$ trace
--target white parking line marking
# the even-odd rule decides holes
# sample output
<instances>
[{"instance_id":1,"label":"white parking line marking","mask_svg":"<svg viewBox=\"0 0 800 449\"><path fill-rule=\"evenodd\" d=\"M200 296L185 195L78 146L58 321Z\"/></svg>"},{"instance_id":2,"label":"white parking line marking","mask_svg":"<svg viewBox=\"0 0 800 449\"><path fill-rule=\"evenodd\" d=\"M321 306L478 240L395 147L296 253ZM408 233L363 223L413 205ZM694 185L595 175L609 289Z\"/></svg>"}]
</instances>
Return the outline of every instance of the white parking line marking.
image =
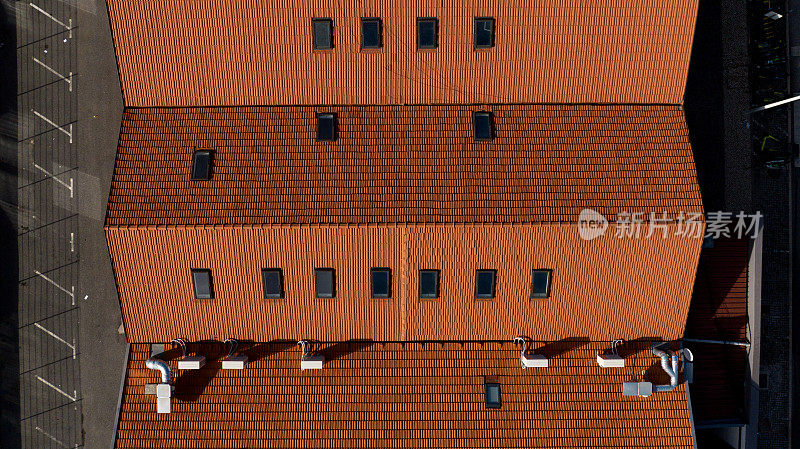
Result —
<instances>
[{"instance_id":1,"label":"white parking line marking","mask_svg":"<svg viewBox=\"0 0 800 449\"><path fill-rule=\"evenodd\" d=\"M75 305L75 301L74 286L71 287L71 291L66 289L57 283L47 276L36 270L33 271L38 275L43 278L59 289L67 294L71 297L73 306Z\"/></svg>"},{"instance_id":2,"label":"white parking line marking","mask_svg":"<svg viewBox=\"0 0 800 449\"><path fill-rule=\"evenodd\" d=\"M70 395L51 383L41 377L37 375L36 378L43 383L47 385L55 390L72 401L73 402L75 402L77 397L77 392L73 391L74 396Z\"/></svg>"},{"instance_id":3,"label":"white parking line marking","mask_svg":"<svg viewBox=\"0 0 800 449\"><path fill-rule=\"evenodd\" d=\"M72 344L66 341L59 336L35 322L34 325L41 330L72 349L73 355L73 359L76 359L76 348L74 338Z\"/></svg>"},{"instance_id":4,"label":"white parking line marking","mask_svg":"<svg viewBox=\"0 0 800 449\"><path fill-rule=\"evenodd\" d=\"M70 198L74 197L73 183L73 179L71 176L68 184L52 174L46 170L42 167L35 163L34 164L35 167L40 170L48 176L52 178L70 191Z\"/></svg>"},{"instance_id":5,"label":"white parking line marking","mask_svg":"<svg viewBox=\"0 0 800 449\"><path fill-rule=\"evenodd\" d=\"M58 125L43 115L33 109L32 111L35 115L43 120L55 128L56 128L65 134L69 137L69 143L71 144L73 143L72 138L72 124L69 124L69 131Z\"/></svg>"},{"instance_id":6,"label":"white parking line marking","mask_svg":"<svg viewBox=\"0 0 800 449\"><path fill-rule=\"evenodd\" d=\"M33 60L44 68L68 83L70 93L72 90L72 72L69 72L68 78L64 76L47 65L39 60L39 59L33 56Z\"/></svg>"},{"instance_id":7,"label":"white parking line marking","mask_svg":"<svg viewBox=\"0 0 800 449\"><path fill-rule=\"evenodd\" d=\"M48 433L41 429L40 427L36 426L35 429L56 443L63 447L67 448L68 446Z\"/></svg>"},{"instance_id":8,"label":"white parking line marking","mask_svg":"<svg viewBox=\"0 0 800 449\"><path fill-rule=\"evenodd\" d=\"M30 6L52 20L63 27L69 31L69 37L72 38L72 20L68 18L68 25L61 21L56 18L38 6L33 3L29 3Z\"/></svg>"}]
</instances>

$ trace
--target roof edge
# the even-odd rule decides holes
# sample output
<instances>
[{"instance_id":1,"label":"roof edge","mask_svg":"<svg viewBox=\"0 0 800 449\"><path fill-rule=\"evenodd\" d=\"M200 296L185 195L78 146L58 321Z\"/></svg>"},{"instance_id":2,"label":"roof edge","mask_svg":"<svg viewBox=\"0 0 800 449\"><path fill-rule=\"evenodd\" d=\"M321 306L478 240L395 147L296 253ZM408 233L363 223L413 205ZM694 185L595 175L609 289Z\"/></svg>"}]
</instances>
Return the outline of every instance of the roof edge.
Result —
<instances>
[{"instance_id":1,"label":"roof edge","mask_svg":"<svg viewBox=\"0 0 800 449\"><path fill-rule=\"evenodd\" d=\"M638 106L647 107L675 107L683 110L683 102L679 103L602 103L588 102L582 103L560 102L539 102L527 103L523 102L517 103L499 102L495 103L487 102L477 103L386 103L364 104L325 103L315 104L239 104L217 105L203 105L199 104L190 106L170 105L125 105L125 110L158 109L197 109L201 108L208 109L241 108L288 108L351 107L367 108L374 107L419 107L428 106L432 107L473 106L572 106L588 106L609 107L613 106L624 107Z\"/></svg>"},{"instance_id":2,"label":"roof edge","mask_svg":"<svg viewBox=\"0 0 800 449\"><path fill-rule=\"evenodd\" d=\"M460 223L342 223L270 224L147 224L104 224L104 230L120 230L124 229L145 230L172 229L176 230L183 229L283 229L326 228L408 228L412 227L429 228L436 228L447 227L451 228L472 227L476 228L489 227L523 227L546 226L577 226L579 221L570 221L568 222L500 222L494 223L490 222ZM640 223L649 223L650 219L645 219ZM705 216L701 215L700 219L705 223ZM617 222L609 222L610 226ZM674 225L674 221L668 225ZM697 211L702 214L703 210Z\"/></svg>"}]
</instances>

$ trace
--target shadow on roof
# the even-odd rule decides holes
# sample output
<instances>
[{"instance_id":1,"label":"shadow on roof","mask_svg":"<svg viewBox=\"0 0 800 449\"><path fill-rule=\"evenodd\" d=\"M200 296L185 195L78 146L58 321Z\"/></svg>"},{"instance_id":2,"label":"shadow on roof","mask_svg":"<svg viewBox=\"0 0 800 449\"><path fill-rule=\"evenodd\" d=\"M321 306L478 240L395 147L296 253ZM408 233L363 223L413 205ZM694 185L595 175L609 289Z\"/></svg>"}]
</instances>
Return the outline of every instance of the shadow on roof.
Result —
<instances>
[{"instance_id":1,"label":"shadow on roof","mask_svg":"<svg viewBox=\"0 0 800 449\"><path fill-rule=\"evenodd\" d=\"M275 340L265 343L240 343L240 345L247 348L238 352L247 355L250 362L254 362L281 352L291 348L297 346L297 341L293 340Z\"/></svg>"},{"instance_id":2,"label":"shadow on roof","mask_svg":"<svg viewBox=\"0 0 800 449\"><path fill-rule=\"evenodd\" d=\"M362 350L371 346L374 344L374 340L349 340L347 341L333 344L320 351L319 354L323 355L328 362Z\"/></svg>"},{"instance_id":3,"label":"shadow on roof","mask_svg":"<svg viewBox=\"0 0 800 449\"><path fill-rule=\"evenodd\" d=\"M549 359L553 358L589 343L590 339L587 337L569 337L557 341L546 343L534 351L538 354L541 354Z\"/></svg>"}]
</instances>

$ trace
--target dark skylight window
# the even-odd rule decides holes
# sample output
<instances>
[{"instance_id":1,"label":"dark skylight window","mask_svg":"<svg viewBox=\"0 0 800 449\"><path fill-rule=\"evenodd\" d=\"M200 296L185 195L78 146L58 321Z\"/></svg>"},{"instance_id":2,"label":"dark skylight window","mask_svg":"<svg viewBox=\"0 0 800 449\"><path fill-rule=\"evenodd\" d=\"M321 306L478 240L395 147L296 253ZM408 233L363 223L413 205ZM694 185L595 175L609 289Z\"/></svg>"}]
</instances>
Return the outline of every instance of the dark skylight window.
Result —
<instances>
[{"instance_id":1,"label":"dark skylight window","mask_svg":"<svg viewBox=\"0 0 800 449\"><path fill-rule=\"evenodd\" d=\"M473 121L474 139L478 141L487 141L493 139L492 112L479 111L473 113Z\"/></svg>"},{"instance_id":2,"label":"dark skylight window","mask_svg":"<svg viewBox=\"0 0 800 449\"><path fill-rule=\"evenodd\" d=\"M315 289L317 298L335 298L335 270L328 268L317 268L315 271Z\"/></svg>"},{"instance_id":3,"label":"dark skylight window","mask_svg":"<svg viewBox=\"0 0 800 449\"><path fill-rule=\"evenodd\" d=\"M531 298L547 298L550 296L551 270L532 270Z\"/></svg>"},{"instance_id":4,"label":"dark skylight window","mask_svg":"<svg viewBox=\"0 0 800 449\"><path fill-rule=\"evenodd\" d=\"M380 18L361 18L362 34L362 48L371 49L382 48L382 23Z\"/></svg>"},{"instance_id":5,"label":"dark skylight window","mask_svg":"<svg viewBox=\"0 0 800 449\"><path fill-rule=\"evenodd\" d=\"M332 141L336 140L337 134L337 118L336 114L328 113L317 114L317 126L316 141Z\"/></svg>"},{"instance_id":6,"label":"dark skylight window","mask_svg":"<svg viewBox=\"0 0 800 449\"><path fill-rule=\"evenodd\" d=\"M488 17L477 17L475 20L475 29L474 44L475 48L490 48L494 46L494 18Z\"/></svg>"},{"instance_id":7,"label":"dark skylight window","mask_svg":"<svg viewBox=\"0 0 800 449\"><path fill-rule=\"evenodd\" d=\"M387 268L371 268L371 294L372 298L387 298L391 297L391 270Z\"/></svg>"},{"instance_id":8,"label":"dark skylight window","mask_svg":"<svg viewBox=\"0 0 800 449\"><path fill-rule=\"evenodd\" d=\"M312 20L313 40L313 48L322 50L325 49L333 49L332 24L332 20L327 18L317 18Z\"/></svg>"},{"instance_id":9,"label":"dark skylight window","mask_svg":"<svg viewBox=\"0 0 800 449\"><path fill-rule=\"evenodd\" d=\"M209 180L211 175L212 151L206 150L199 150L194 152L193 157L191 177L192 180Z\"/></svg>"},{"instance_id":10,"label":"dark skylight window","mask_svg":"<svg viewBox=\"0 0 800 449\"><path fill-rule=\"evenodd\" d=\"M271 268L269 269L262 269L262 276L264 295L264 299L279 299L284 297L283 285L282 270Z\"/></svg>"},{"instance_id":11,"label":"dark skylight window","mask_svg":"<svg viewBox=\"0 0 800 449\"><path fill-rule=\"evenodd\" d=\"M489 299L495 297L495 292L496 270L477 270L475 282L476 284L476 298L481 299Z\"/></svg>"},{"instance_id":12,"label":"dark skylight window","mask_svg":"<svg viewBox=\"0 0 800 449\"><path fill-rule=\"evenodd\" d=\"M209 269L191 269L195 299L214 299L211 272Z\"/></svg>"},{"instance_id":13,"label":"dark skylight window","mask_svg":"<svg viewBox=\"0 0 800 449\"><path fill-rule=\"evenodd\" d=\"M500 385L499 383L489 382L485 382L485 404L486 408L490 408L495 409L501 408L502 404Z\"/></svg>"},{"instance_id":14,"label":"dark skylight window","mask_svg":"<svg viewBox=\"0 0 800 449\"><path fill-rule=\"evenodd\" d=\"M439 270L420 270L419 275L419 297L428 299L438 298L439 294Z\"/></svg>"},{"instance_id":15,"label":"dark skylight window","mask_svg":"<svg viewBox=\"0 0 800 449\"><path fill-rule=\"evenodd\" d=\"M417 18L417 48L422 49L433 49L438 47L438 20L435 18Z\"/></svg>"}]
</instances>

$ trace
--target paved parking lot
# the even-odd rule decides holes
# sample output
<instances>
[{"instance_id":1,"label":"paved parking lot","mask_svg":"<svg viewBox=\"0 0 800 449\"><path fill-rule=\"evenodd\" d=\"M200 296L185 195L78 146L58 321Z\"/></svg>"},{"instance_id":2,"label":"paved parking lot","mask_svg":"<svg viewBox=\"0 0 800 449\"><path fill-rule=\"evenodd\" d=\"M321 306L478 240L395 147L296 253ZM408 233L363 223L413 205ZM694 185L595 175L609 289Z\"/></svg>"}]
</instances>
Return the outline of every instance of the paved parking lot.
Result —
<instances>
[{"instance_id":1,"label":"paved parking lot","mask_svg":"<svg viewBox=\"0 0 800 449\"><path fill-rule=\"evenodd\" d=\"M21 445L25 448L109 447L113 440L117 404L126 354L126 348L114 283L102 228L122 105L104 1L68 2L54 0L16 1L17 39L18 198L17 216L19 263L18 314Z\"/></svg>"},{"instance_id":2,"label":"paved parking lot","mask_svg":"<svg viewBox=\"0 0 800 449\"><path fill-rule=\"evenodd\" d=\"M18 217L19 279L20 401L22 448L78 447L83 445L81 430L81 406L78 335L79 320L78 251L76 240L78 229L75 177L77 166L75 131L77 124L77 89L73 86L77 62L76 9L68 3L49 0L39 0L28 3L17 3L18 121Z\"/></svg>"}]
</instances>

